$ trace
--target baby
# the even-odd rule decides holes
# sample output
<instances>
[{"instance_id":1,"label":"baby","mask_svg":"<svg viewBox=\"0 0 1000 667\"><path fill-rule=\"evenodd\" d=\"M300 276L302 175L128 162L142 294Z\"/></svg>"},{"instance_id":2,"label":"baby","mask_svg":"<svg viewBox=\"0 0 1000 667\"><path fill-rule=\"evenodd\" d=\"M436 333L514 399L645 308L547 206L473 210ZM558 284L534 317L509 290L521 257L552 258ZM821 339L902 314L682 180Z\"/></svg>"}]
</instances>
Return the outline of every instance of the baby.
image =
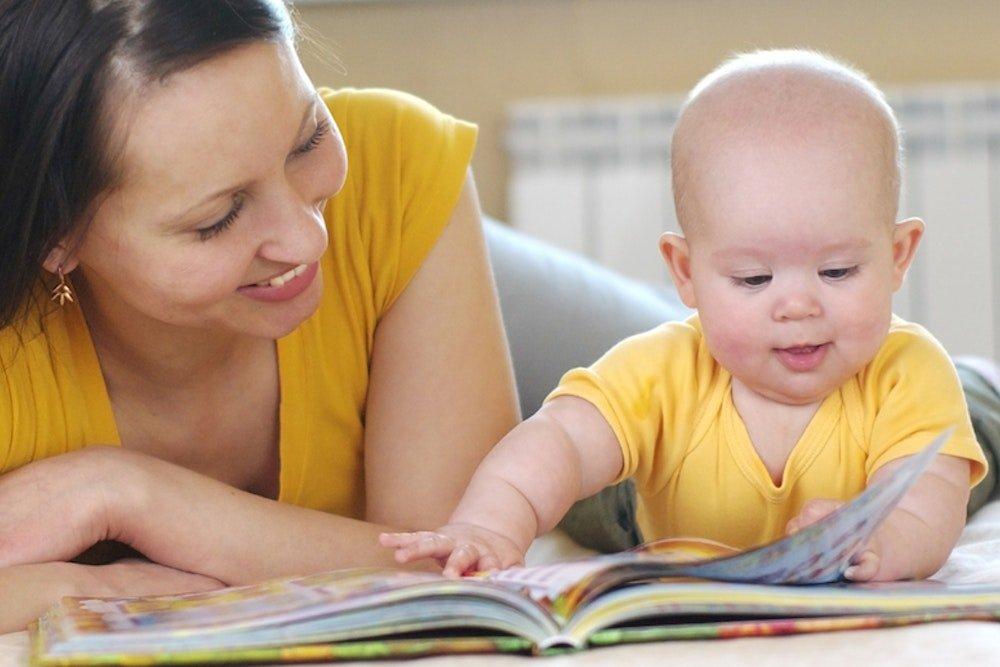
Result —
<instances>
[{"instance_id":1,"label":"baby","mask_svg":"<svg viewBox=\"0 0 1000 667\"><path fill-rule=\"evenodd\" d=\"M917 218L896 222L900 176L898 127L882 93L862 74L818 54L800 51L764 51L737 57L703 79L689 95L673 137L672 163L675 204L683 235L663 234L659 246L680 296L698 315L621 341L590 368L569 371L539 411L504 437L479 467L448 525L435 532L383 534L380 543L396 550L397 562L435 557L449 576L519 564L534 537L553 528L574 502L626 478L633 478L638 496L637 522L645 539L695 535L745 549L780 537L822 517L887 473L949 426L956 430L942 452L852 562L845 577L857 581L925 578L941 567L963 528L969 489L985 475L986 462L973 433L959 381L944 349L922 328L891 315L891 300L912 260L925 225Z\"/></svg>"}]
</instances>

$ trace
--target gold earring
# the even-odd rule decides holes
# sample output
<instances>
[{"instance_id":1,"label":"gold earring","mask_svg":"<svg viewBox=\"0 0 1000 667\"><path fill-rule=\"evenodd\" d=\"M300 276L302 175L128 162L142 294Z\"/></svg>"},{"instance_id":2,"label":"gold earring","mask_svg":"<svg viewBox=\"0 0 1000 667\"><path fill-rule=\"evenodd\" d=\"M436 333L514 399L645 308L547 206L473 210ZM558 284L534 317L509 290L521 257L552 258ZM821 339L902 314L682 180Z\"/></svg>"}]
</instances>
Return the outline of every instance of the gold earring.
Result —
<instances>
[{"instance_id":1,"label":"gold earring","mask_svg":"<svg viewBox=\"0 0 1000 667\"><path fill-rule=\"evenodd\" d=\"M58 301L60 306L63 306L66 301L72 302L74 301L72 292L63 272L61 264L57 269L57 274L59 279L59 283L51 292L51 301Z\"/></svg>"}]
</instances>

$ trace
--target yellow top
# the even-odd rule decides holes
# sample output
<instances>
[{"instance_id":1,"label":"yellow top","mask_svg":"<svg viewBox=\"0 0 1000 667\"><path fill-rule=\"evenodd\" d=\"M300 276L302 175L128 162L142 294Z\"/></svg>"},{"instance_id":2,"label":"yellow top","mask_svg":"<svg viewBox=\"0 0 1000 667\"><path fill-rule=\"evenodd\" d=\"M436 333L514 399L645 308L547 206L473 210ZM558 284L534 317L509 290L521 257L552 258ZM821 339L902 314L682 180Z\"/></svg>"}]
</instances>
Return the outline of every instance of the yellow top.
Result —
<instances>
[{"instance_id":1,"label":"yellow top","mask_svg":"<svg viewBox=\"0 0 1000 667\"><path fill-rule=\"evenodd\" d=\"M319 309L292 333L277 342L280 380L280 501L361 518L364 506L363 463L364 412L375 329L380 319L405 288L444 229L460 193L475 143L476 128L443 114L417 98L390 90L320 90L345 140L348 156L348 176L342 192L330 200L325 213L330 242L321 262L325 290ZM33 461L95 444L120 444L106 387L83 315L75 303L59 308L41 298L24 322L0 331L0 474Z\"/></svg>"},{"instance_id":2,"label":"yellow top","mask_svg":"<svg viewBox=\"0 0 1000 667\"><path fill-rule=\"evenodd\" d=\"M645 540L673 537L702 537L743 549L783 537L786 523L812 498L849 499L861 492L874 472L892 460L917 452L941 431L953 425L956 431L941 452L972 460L971 484L977 483L986 473L986 461L974 436L958 377L943 347L923 328L894 317L887 337L873 361L824 400L786 461L780 486L776 486L756 451L731 398L731 375L710 356L697 315L684 322L668 323L620 342L588 369L571 369L547 400L562 395L576 395L594 404L615 431L625 461L619 479L634 478L638 497L637 519Z\"/></svg>"}]
</instances>

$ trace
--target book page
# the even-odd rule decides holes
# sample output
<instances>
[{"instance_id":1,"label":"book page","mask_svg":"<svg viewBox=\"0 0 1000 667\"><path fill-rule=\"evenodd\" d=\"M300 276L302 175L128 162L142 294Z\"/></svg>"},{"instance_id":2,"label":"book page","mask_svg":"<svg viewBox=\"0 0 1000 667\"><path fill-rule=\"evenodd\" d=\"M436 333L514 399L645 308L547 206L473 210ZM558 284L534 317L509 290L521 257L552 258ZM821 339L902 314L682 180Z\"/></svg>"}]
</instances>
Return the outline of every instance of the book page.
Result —
<instances>
[{"instance_id":1,"label":"book page","mask_svg":"<svg viewBox=\"0 0 1000 667\"><path fill-rule=\"evenodd\" d=\"M501 584L522 589L536 599L549 601L558 615L566 617L580 604L615 586L631 581L669 577L688 577L732 582L778 584L819 584L841 580L851 558L863 547L874 531L917 480L950 436L951 429L939 435L920 452L907 458L892 474L875 482L850 502L813 524L791 535L753 550L735 553L731 548L710 541L689 539L659 541L638 547L633 551L552 565L511 569L493 574L488 579Z\"/></svg>"}]
</instances>

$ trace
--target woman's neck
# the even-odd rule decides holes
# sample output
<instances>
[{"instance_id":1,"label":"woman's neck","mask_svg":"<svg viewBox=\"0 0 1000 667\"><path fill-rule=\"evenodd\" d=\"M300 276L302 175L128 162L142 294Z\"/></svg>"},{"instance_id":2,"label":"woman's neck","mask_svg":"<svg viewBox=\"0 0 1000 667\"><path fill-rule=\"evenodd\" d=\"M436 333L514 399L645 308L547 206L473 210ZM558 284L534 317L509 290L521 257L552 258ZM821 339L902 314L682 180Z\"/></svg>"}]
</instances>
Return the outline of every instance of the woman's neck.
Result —
<instances>
[{"instance_id":1,"label":"woman's neck","mask_svg":"<svg viewBox=\"0 0 1000 667\"><path fill-rule=\"evenodd\" d=\"M172 392L181 389L203 386L216 380L249 350L271 342L227 332L222 332L175 326L154 320L118 301L102 299L89 288L85 280L78 280L75 287L105 378L112 384L132 386L140 384L150 389L161 389Z\"/></svg>"}]
</instances>

